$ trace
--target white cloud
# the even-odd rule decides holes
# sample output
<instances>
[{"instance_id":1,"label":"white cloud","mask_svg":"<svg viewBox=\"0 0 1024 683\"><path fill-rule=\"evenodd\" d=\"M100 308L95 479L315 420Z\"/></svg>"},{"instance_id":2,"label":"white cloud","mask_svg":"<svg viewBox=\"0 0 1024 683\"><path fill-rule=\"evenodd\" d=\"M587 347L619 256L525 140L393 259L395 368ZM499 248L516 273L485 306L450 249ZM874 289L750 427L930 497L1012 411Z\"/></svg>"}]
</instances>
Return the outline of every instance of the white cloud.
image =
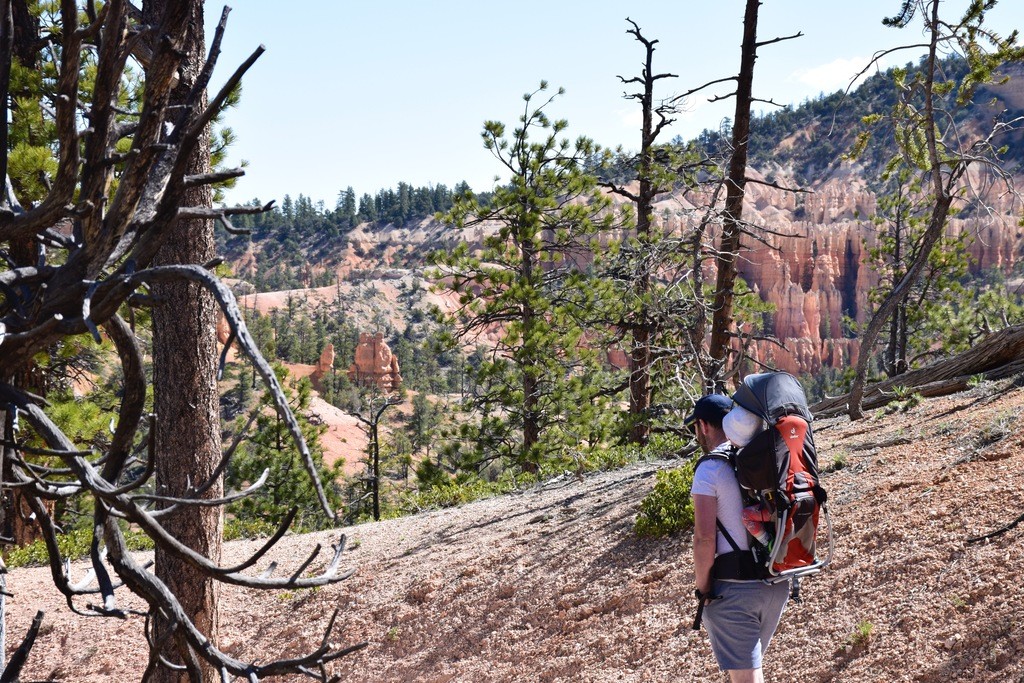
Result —
<instances>
[{"instance_id":1,"label":"white cloud","mask_svg":"<svg viewBox=\"0 0 1024 683\"><path fill-rule=\"evenodd\" d=\"M845 89L854 77L866 68L869 62L869 57L853 57L849 58L840 58L828 63L812 67L798 69L790 74L786 81L802 84L815 94L822 92L828 93ZM876 72L874 64L865 75ZM879 64L879 68L886 68L887 64Z\"/></svg>"},{"instance_id":2,"label":"white cloud","mask_svg":"<svg viewBox=\"0 0 1024 683\"><path fill-rule=\"evenodd\" d=\"M632 130L636 130L641 127L643 119L640 107L635 107L625 108L616 110L616 114L622 127Z\"/></svg>"}]
</instances>

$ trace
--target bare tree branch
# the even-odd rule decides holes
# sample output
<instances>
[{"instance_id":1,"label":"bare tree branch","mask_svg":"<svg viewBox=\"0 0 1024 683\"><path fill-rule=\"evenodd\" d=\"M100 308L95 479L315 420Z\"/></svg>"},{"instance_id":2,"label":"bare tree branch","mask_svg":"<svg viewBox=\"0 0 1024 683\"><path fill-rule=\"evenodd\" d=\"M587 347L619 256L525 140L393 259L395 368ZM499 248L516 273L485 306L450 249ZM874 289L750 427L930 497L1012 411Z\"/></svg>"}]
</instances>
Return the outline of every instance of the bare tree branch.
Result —
<instances>
[{"instance_id":1,"label":"bare tree branch","mask_svg":"<svg viewBox=\"0 0 1024 683\"><path fill-rule=\"evenodd\" d=\"M254 494L265 482L262 476L241 491L199 501L213 480L197 482L184 493L164 497L147 490L154 477L156 416L146 414L147 376L143 344L121 315L133 320L133 305L177 305L171 300L154 301L147 290L153 283L195 282L214 296L242 353L253 363L299 451L327 518L335 519L309 449L276 375L257 349L230 290L209 271L195 265L154 265L155 257L179 219L214 218L233 231L229 216L266 212L272 205L200 209L182 208L185 190L242 176L241 169L188 174L186 160L262 48L253 52L206 107L199 103L216 64L225 27L226 11L186 106L169 106L182 62L185 3L169 2L166 14L152 26L140 24L141 12L124 0L109 0L99 9L93 1L60 0L59 25L52 35L38 35L40 53L55 74L36 109L0 110L0 176L6 181L0 204L0 241L29 244L28 256L10 256L0 268L0 401L4 414L3 453L6 489L20 495L37 520L54 587L76 615L119 619L133 613L118 603L125 588L146 601L149 616L161 615L173 626L166 643L151 641L150 670L170 665L157 652L164 643L177 648L183 671L192 677L208 665L223 676L256 680L275 675L299 675L322 681L332 680L327 664L364 645L340 648L331 645L333 618L316 650L302 657L257 663L236 661L203 635L182 608L181 600L130 554L119 522L126 519L152 538L157 547L219 582L264 589L322 586L344 580L355 570L342 568L344 535L323 560L319 545L282 577L246 575L281 539L297 515L295 509L285 516L274 535L247 559L226 568L174 539L164 526L174 513L196 505L217 506ZM108 443L77 444L52 420L51 407L20 379L35 357L84 332L113 343L120 386ZM22 179L7 177L7 122L23 114L41 116L55 134L51 144L55 173L40 180L45 196L21 203L15 193ZM88 575L75 581L58 545L62 522L53 506L88 494L93 502ZM5 93L11 62L9 3L0 0L0 85ZM130 56L143 65L144 81L139 99L125 98L125 68ZM16 680L39 626L37 621L0 680ZM217 465L217 476L228 467L243 438L240 432ZM82 92L83 55L89 54L90 92ZM155 513L146 507L154 500L172 505Z\"/></svg>"},{"instance_id":2,"label":"bare tree branch","mask_svg":"<svg viewBox=\"0 0 1024 683\"><path fill-rule=\"evenodd\" d=\"M21 672L26 662L29 653L39 632L44 615L44 611L38 611L32 621L29 629L21 644L11 657L0 676L0 683L17 683L20 679Z\"/></svg>"}]
</instances>

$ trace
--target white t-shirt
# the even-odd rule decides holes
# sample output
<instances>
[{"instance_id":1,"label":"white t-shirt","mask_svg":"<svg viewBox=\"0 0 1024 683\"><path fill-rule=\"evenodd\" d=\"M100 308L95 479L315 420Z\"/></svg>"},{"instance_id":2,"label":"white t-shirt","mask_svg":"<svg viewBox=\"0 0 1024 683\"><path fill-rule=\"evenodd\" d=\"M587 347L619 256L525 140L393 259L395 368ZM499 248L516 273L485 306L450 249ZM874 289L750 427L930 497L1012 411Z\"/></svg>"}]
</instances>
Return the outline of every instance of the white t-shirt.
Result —
<instances>
[{"instance_id":1,"label":"white t-shirt","mask_svg":"<svg viewBox=\"0 0 1024 683\"><path fill-rule=\"evenodd\" d=\"M740 488L733 469L727 461L714 456L700 464L695 471L690 495L706 495L715 497L717 502L717 519L728 532L739 550L749 550L749 544L746 530L742 521L743 502ZM717 533L716 556L734 550L719 529ZM717 447L714 451L727 451L730 444L726 443Z\"/></svg>"}]
</instances>

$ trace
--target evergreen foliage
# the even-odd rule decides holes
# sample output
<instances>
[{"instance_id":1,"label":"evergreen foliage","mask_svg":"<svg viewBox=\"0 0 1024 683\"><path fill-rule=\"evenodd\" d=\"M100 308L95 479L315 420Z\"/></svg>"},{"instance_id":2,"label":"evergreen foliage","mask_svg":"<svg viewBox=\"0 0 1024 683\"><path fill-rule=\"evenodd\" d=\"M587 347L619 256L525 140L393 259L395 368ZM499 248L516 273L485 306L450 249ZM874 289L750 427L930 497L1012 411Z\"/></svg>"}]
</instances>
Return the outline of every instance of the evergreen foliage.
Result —
<instances>
[{"instance_id":1,"label":"evergreen foliage","mask_svg":"<svg viewBox=\"0 0 1024 683\"><path fill-rule=\"evenodd\" d=\"M246 312L251 333L268 359L308 365L317 364L326 345L333 344L336 364L331 372L322 378L322 396L330 403L351 412L359 405L358 391L351 384L347 376L348 367L354 358L360 331L346 315L340 302L324 305L311 306L300 296L288 295L283 308L274 308L264 315L254 309ZM424 316L413 316L402 333L389 329L384 339L402 367L403 385L411 390L432 393L446 393L458 390L460 378L459 351L445 346L444 338L434 321Z\"/></svg>"},{"instance_id":2,"label":"evergreen foliage","mask_svg":"<svg viewBox=\"0 0 1024 683\"><path fill-rule=\"evenodd\" d=\"M58 547L63 558L73 561L88 557L92 543L92 529L86 525L72 528L57 536ZM49 561L49 551L44 540L40 539L20 547L13 548L5 552L4 562L7 568L46 566ZM143 532L131 530L125 522L122 526L128 548L133 551L152 551L154 547L153 540Z\"/></svg>"},{"instance_id":3,"label":"evergreen foliage","mask_svg":"<svg viewBox=\"0 0 1024 683\"><path fill-rule=\"evenodd\" d=\"M351 186L340 192L335 206L332 210L300 193L296 199L286 194L280 205L263 212L237 216L233 222L234 227L249 234L229 234L225 231L218 231L219 248L229 257L237 258L253 247L259 255L260 265L236 274L252 283L258 292L328 286L335 281L330 268L309 268L327 260L333 252L347 244L346 235L357 225L368 222L370 230L388 225L401 226L429 218L438 213L450 210L456 196L472 193L465 181L451 189L444 185L416 187L401 181L396 189L382 189L373 197L364 194L357 203L355 192ZM259 199L254 199L245 205L255 210L264 205Z\"/></svg>"},{"instance_id":4,"label":"evergreen foliage","mask_svg":"<svg viewBox=\"0 0 1024 683\"><path fill-rule=\"evenodd\" d=\"M614 215L597 189L597 179L584 171L581 164L597 150L592 141L580 137L573 143L561 137L567 126L565 120L550 120L545 110L554 98L534 105L534 98L547 90L544 82L537 91L524 96L525 110L518 125L509 135L504 124L489 120L484 127L484 144L511 176L486 205L469 195L460 197L445 219L460 229L495 226L477 250L462 242L452 250L433 253L435 276L459 296L459 309L444 321L454 329L453 342L470 340L494 328L500 329L496 347L471 373L475 391L462 404L468 415L452 445L461 466L478 470L493 462L499 471L507 467L537 473L544 462L565 447L601 443L606 401L599 392L601 368L596 350L585 345L586 321L605 288L584 266L600 231L611 226Z\"/></svg>"},{"instance_id":5,"label":"evergreen foliage","mask_svg":"<svg viewBox=\"0 0 1024 683\"><path fill-rule=\"evenodd\" d=\"M774 168L790 169L798 183L809 185L830 176L853 148L853 158L866 169L865 177L870 181L878 177L892 155L892 148L886 145L864 146L860 135L864 117L876 117L875 137L888 138L893 130L881 117L895 106L899 91L891 87L898 73L911 80L921 72L923 62L890 68L867 76L848 91L838 91L807 99L799 105L782 107L752 118L749 145L750 163L756 168L770 172ZM974 106L954 107L959 88L943 93L942 106L955 123L977 125L986 123L1008 106L997 87L998 79L993 83L978 83ZM719 130L704 130L693 142L709 156L720 156L728 146L731 128L728 121ZM953 54L943 59L940 65L941 82L961 83L968 72L968 63L962 56ZM1024 160L1024 145L1008 144L1003 158L1011 168L1017 168ZM1009 65L1003 71L1012 78L1021 78L1022 70ZM1008 131L1006 142L1020 142L1021 134ZM672 143L683 149L690 143L677 136ZM789 139L794 144L781 144Z\"/></svg>"},{"instance_id":6,"label":"evergreen foliage","mask_svg":"<svg viewBox=\"0 0 1024 683\"><path fill-rule=\"evenodd\" d=\"M639 510L634 526L635 532L641 536L661 536L692 528L694 521L694 511L690 491L694 474L695 460L691 459L676 468L657 471L655 484L651 492L641 501Z\"/></svg>"},{"instance_id":7,"label":"evergreen foliage","mask_svg":"<svg viewBox=\"0 0 1024 683\"><path fill-rule=\"evenodd\" d=\"M655 103L654 91L658 81L676 77L669 73L656 73L652 65L657 40L647 40L636 23L626 19L633 27L627 31L645 47L646 58L640 76L619 79L635 90L623 95L641 105L640 150L626 164L639 180L634 187L611 181L606 183L613 193L629 201L633 213L624 226L631 228L615 247L602 252L597 258L602 276L611 278L618 295L605 298L611 305L605 319L614 321L615 334L624 333L627 337L625 347L628 358L628 412L625 432L632 443L645 444L649 440L653 414L651 407L654 386L661 380L651 374L667 366L654 363L653 348L665 347L662 331L672 327L661 314L681 302L684 308L690 307L671 292L684 292L673 276L689 260L685 250L676 248L675 229L666 221L656 223L653 204L693 172L685 172L700 163L676 146L658 143L658 138L680 109L676 99ZM607 169L614 174L623 165L621 160ZM666 299L677 299L667 307L662 306Z\"/></svg>"},{"instance_id":8,"label":"evergreen foliage","mask_svg":"<svg viewBox=\"0 0 1024 683\"><path fill-rule=\"evenodd\" d=\"M863 417L862 402L870 354L885 323L898 312L900 304L906 301L945 232L949 219L960 207L959 199L970 184L967 174L970 167L981 167L1003 177L1003 149L995 147L994 140L1002 129L1013 124L1005 121L1006 112L1000 112L987 126L974 130L962 122L980 87L998 81L996 71L1006 65L1024 63L1024 47L1016 44L1017 32L1005 38L984 27L985 14L995 2L973 2L956 24L940 19L940 0L929 0L920 4L925 35L928 39L928 52L921 69L914 73L899 69L892 73L897 96L890 112L864 117L868 128L859 135L854 154L864 151L871 136L871 127L885 121L892 130L890 145L897 149L888 168L905 168L911 174L920 174L922 188L927 186L929 210L916 250L916 256L896 285L883 297L862 335L863 352L859 356L849 398L849 412L852 419ZM948 63L940 59L940 49L943 54L958 52L966 67L958 78L946 78L943 67ZM894 25L903 26L914 14L909 10L893 20Z\"/></svg>"},{"instance_id":9,"label":"evergreen foliage","mask_svg":"<svg viewBox=\"0 0 1024 683\"><path fill-rule=\"evenodd\" d=\"M653 259L665 258L663 270L685 271L698 236L653 235L648 241L629 239L596 256L595 265L571 270L594 236L589 226L579 231L579 245L538 257L537 280L516 280L518 263L505 250L521 236L506 228L504 246L491 241L475 252L470 247L434 262L444 268L464 267L463 314L479 313L482 300L501 293L510 304L504 312L487 311L491 321L506 325L508 312L539 305L533 327L512 320L504 347L496 353L480 349L469 359L451 343L442 347L432 321L415 320L402 333L385 326L386 340L402 366L406 386L417 392L413 417L381 446L398 470L423 457L415 471L424 490L460 483L471 488L483 481L519 481L505 467L548 472L594 456L594 452L573 456L573 448L589 449L622 435L603 418L623 412L605 406L624 376L602 367L588 347L605 348L609 322L657 318L657 357L651 361L653 402L647 414L655 430L671 429L688 397L701 390L700 379L687 372L695 360L684 352L700 315L697 308L714 293L704 284L692 296L674 297L683 289L666 277L640 296L626 285ZM252 235L219 235L228 256L255 246L259 261L254 270L238 273L262 292L333 285L336 277L326 263L357 224L403 226L441 212L459 229L477 225L487 217L502 219L517 204L532 203L538 217L591 181L551 191L524 178L541 175L541 165L516 154L538 148L529 138L529 112L511 137L490 121L483 135L502 164L520 164L524 181L475 197L467 184L417 188L401 181L395 188L358 196L351 185L340 191L333 209L300 194L268 212L233 219L236 227L252 230ZM762 169L785 167L802 183L822 178L838 167L843 153L854 147L859 165L883 170L893 147L857 141L857 122L867 116L879 138L896 131L888 117L899 95L892 82L912 83L920 64L867 77L849 93L834 92L753 119L749 144L752 166ZM930 340L943 339L943 352L972 344L981 331L1020 320L1020 300L988 272L982 281L968 277L964 236L944 242L928 261L928 274L907 303L903 329L912 331L906 366L936 350ZM340 310L312 310L296 296L284 308L250 318L250 329L270 357L294 363L314 364L328 340L335 344L336 368L322 379L324 399L351 412L358 411L362 398L345 373L359 334ZM915 186L913 206L881 202L877 219L881 238L869 255L889 288L905 270L928 198ZM723 157L730 132L728 122L721 130L703 132L693 144L678 139L651 151L667 167L691 166L691 176L658 178L673 189L690 187L716 173L708 160ZM621 153L610 157L590 143L567 148L583 175L623 183L638 179L638 157ZM446 443L440 444L437 407L419 393L461 393L468 410ZM770 309L740 283L738 306L744 340L770 327ZM32 179L46 162L38 145L25 144L11 155L30 196ZM955 122L978 123L991 113L983 107L953 109L961 89L939 90ZM542 415L542 436L535 450L525 449L525 424ZM945 78L951 82L967 74L966 60L953 56L943 63ZM868 174L875 190L886 191L898 170ZM903 210L908 231L895 239L884 228ZM46 132L23 123L20 139L40 141ZM1009 145L1003 159L1017 160L1024 145ZM240 380L235 410L250 401ZM524 383L535 374L540 380L537 392L526 392ZM525 407L532 395L545 396L543 406ZM570 235L541 228L540 239ZM39 76L27 71L16 76L26 82ZM214 146L230 141L228 130ZM473 337L463 328L459 342ZM796 144L779 144L799 134ZM961 215L978 208L968 204ZM981 87L984 97L997 95Z\"/></svg>"},{"instance_id":10,"label":"evergreen foliage","mask_svg":"<svg viewBox=\"0 0 1024 683\"><path fill-rule=\"evenodd\" d=\"M935 340L944 337L935 335L934 322L945 319L950 311L968 306L971 292L963 285L967 278L969 265L967 243L971 236L965 232L955 236L942 236L936 243L918 280L899 304L887 322L882 367L888 376L902 374L937 352L947 350L935 348ZM880 283L869 292L869 301L876 307L900 281L917 258L933 200L922 188L921 181L900 163L892 163L882 177L884 192L879 198L877 211L873 222L879 228L875 245L867 245L867 265L878 274Z\"/></svg>"},{"instance_id":11,"label":"evergreen foliage","mask_svg":"<svg viewBox=\"0 0 1024 683\"><path fill-rule=\"evenodd\" d=\"M424 394L420 393L414 396L412 403L413 410L407 427L411 447L414 453L425 452L425 461L430 459L430 447L437 429L442 419L442 409L440 405L431 401Z\"/></svg>"},{"instance_id":12,"label":"evergreen foliage","mask_svg":"<svg viewBox=\"0 0 1024 683\"><path fill-rule=\"evenodd\" d=\"M254 408L258 413L254 430L241 444L226 473L225 482L228 489L241 490L259 480L265 470L269 470L267 480L258 491L229 505L228 512L234 522L250 533L256 529L270 534L292 507L298 510L292 529L299 531L309 531L333 526L322 514L316 493L304 468L300 456L283 423L272 409L272 399L265 394ZM324 428L311 424L306 416L311 396L311 384L304 378L286 388L294 412L302 430L332 507L337 510L343 505L338 482L341 476L341 461L329 466L325 464L319 438ZM283 384L288 373L279 364L274 370ZM240 415L234 426L235 431L245 428L246 419Z\"/></svg>"}]
</instances>

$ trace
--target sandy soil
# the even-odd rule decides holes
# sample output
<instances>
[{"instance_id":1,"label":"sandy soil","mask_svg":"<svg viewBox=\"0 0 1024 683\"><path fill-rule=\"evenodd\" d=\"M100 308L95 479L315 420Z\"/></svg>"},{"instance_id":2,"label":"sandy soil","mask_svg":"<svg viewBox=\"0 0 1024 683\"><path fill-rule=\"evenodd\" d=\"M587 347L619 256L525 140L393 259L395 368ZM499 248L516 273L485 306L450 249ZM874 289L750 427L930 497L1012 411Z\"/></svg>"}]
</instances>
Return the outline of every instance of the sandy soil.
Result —
<instances>
[{"instance_id":1,"label":"sandy soil","mask_svg":"<svg viewBox=\"0 0 1024 683\"><path fill-rule=\"evenodd\" d=\"M654 462L576 479L570 476L524 492L451 509L314 535L287 537L273 553L286 571L316 542L332 543L341 532L350 539L344 562L358 570L352 578L328 588L275 595L223 587L221 645L235 656L264 659L314 648L332 612L341 609L332 642L342 645L366 642L369 646L331 666L345 681L571 682L720 680L704 633L690 630L694 607L690 533L659 540L638 539L631 531L638 504L651 487L656 472L677 462ZM1024 512L1024 441L1019 426L1024 407L1024 388L990 384L889 415L879 411L854 424L841 417L816 423L816 435L824 466L841 460L846 466L825 475L837 538L833 566L804 583L802 604L791 604L768 655L767 680L804 682L961 681L1024 681L1020 607L1024 598L1024 543L1018 528L984 543L968 544L965 539L999 528ZM137 681L143 664L142 617L118 621L72 616L53 588L46 568L12 570L9 578L9 648L20 638L36 608L48 613L24 680ZM240 559L254 542L229 543L226 556Z\"/></svg>"},{"instance_id":2,"label":"sandy soil","mask_svg":"<svg viewBox=\"0 0 1024 683\"><path fill-rule=\"evenodd\" d=\"M362 473L365 469L365 464L361 461L366 458L365 453L369 438L357 418L326 402L315 394L311 399L309 410L310 417L326 427L320 439L326 462L331 465L343 459L343 472L350 476Z\"/></svg>"}]
</instances>

